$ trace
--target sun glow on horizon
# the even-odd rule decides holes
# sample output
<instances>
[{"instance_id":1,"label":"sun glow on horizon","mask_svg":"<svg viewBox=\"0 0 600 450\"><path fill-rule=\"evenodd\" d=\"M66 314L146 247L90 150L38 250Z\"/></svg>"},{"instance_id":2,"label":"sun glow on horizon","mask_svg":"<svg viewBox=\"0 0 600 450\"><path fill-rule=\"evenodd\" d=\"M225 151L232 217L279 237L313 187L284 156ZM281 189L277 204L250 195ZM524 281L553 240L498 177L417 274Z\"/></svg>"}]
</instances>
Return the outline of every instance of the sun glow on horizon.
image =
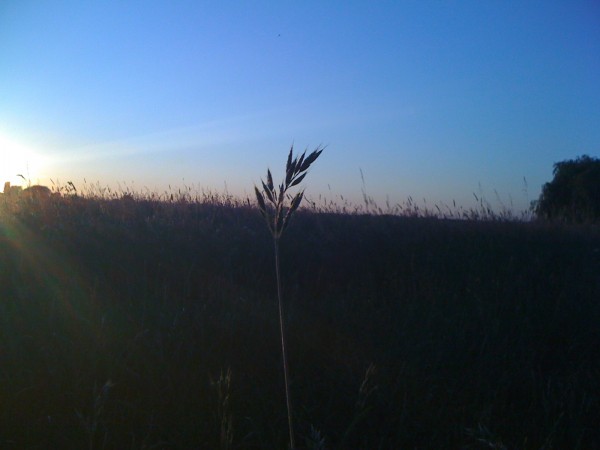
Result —
<instances>
[{"instance_id":1,"label":"sun glow on horizon","mask_svg":"<svg viewBox=\"0 0 600 450\"><path fill-rule=\"evenodd\" d=\"M44 157L24 143L18 141L0 130L0 185L4 185L5 182L9 182L13 185L18 185L25 186L28 184L38 184L40 181L41 171L44 164Z\"/></svg>"}]
</instances>

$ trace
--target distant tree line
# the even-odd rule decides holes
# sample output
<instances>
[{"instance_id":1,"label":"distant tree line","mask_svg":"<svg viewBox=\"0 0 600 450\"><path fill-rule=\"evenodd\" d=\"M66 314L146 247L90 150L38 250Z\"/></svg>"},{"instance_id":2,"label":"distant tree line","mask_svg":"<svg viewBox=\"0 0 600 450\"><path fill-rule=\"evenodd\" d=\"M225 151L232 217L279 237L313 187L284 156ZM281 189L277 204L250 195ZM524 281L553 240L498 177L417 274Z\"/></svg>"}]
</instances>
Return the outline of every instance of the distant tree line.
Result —
<instances>
[{"instance_id":1,"label":"distant tree line","mask_svg":"<svg viewBox=\"0 0 600 450\"><path fill-rule=\"evenodd\" d=\"M567 160L555 163L553 171L554 177L552 181L544 184L539 199L531 205L538 218L554 220L562 220L577 223L600 221L600 159L584 155L572 160Z\"/></svg>"}]
</instances>

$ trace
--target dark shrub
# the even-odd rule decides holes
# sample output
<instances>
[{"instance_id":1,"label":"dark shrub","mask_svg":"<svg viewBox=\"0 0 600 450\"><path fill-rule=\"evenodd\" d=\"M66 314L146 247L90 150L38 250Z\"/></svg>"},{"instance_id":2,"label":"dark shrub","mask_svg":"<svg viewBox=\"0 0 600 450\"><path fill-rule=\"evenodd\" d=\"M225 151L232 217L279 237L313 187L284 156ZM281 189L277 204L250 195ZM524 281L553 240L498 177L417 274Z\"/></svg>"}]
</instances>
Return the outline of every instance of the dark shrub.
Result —
<instances>
[{"instance_id":1,"label":"dark shrub","mask_svg":"<svg viewBox=\"0 0 600 450\"><path fill-rule=\"evenodd\" d=\"M565 220L571 222L594 222L600 220L600 159L594 158L585 155L572 160L563 161L554 164L554 179L544 185L539 199L534 206L538 218Z\"/></svg>"}]
</instances>

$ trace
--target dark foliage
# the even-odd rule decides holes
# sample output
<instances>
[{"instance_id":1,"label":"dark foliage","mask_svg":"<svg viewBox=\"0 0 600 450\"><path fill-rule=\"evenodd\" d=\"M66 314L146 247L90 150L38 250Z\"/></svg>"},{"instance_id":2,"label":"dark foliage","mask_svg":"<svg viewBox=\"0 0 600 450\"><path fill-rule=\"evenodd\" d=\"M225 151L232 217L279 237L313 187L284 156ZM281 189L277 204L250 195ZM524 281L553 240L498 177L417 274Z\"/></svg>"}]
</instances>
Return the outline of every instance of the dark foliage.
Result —
<instances>
[{"instance_id":1,"label":"dark foliage","mask_svg":"<svg viewBox=\"0 0 600 450\"><path fill-rule=\"evenodd\" d=\"M597 417L600 406L600 234L596 226L537 223L482 222L312 213L299 209L282 246L282 276L289 334L291 386L300 443L324 441L327 449L463 448L468 449L499 448L522 449L600 448ZM284 448L287 442L271 237L256 208L180 202L51 198L42 203L28 202L21 210L0 210L0 449L36 448L93 449ZM231 381L222 381L229 368Z\"/></svg>"},{"instance_id":2,"label":"dark foliage","mask_svg":"<svg viewBox=\"0 0 600 450\"><path fill-rule=\"evenodd\" d=\"M552 181L544 185L539 199L535 206L536 213L540 218L551 219L556 219L579 223L600 221L600 159L594 158L585 155L575 159L555 163L553 172L554 176Z\"/></svg>"}]
</instances>

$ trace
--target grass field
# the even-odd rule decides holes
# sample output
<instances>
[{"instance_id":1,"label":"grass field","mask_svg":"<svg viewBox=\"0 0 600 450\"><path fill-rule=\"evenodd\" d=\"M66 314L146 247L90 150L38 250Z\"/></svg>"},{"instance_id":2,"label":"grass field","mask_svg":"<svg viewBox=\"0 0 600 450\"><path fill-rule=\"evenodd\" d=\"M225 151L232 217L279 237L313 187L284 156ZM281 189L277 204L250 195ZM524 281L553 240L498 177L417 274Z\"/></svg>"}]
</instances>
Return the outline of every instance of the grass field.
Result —
<instances>
[{"instance_id":1,"label":"grass field","mask_svg":"<svg viewBox=\"0 0 600 450\"><path fill-rule=\"evenodd\" d=\"M598 226L504 220L488 215L479 220L447 220L430 217L355 213L329 207L298 210L280 244L296 440L305 449L600 449L600 230ZM178 192L173 195L116 194L101 190L81 196L72 191L52 198L0 199L0 449L284 449L288 439L271 237L255 205L225 195Z\"/></svg>"}]
</instances>

